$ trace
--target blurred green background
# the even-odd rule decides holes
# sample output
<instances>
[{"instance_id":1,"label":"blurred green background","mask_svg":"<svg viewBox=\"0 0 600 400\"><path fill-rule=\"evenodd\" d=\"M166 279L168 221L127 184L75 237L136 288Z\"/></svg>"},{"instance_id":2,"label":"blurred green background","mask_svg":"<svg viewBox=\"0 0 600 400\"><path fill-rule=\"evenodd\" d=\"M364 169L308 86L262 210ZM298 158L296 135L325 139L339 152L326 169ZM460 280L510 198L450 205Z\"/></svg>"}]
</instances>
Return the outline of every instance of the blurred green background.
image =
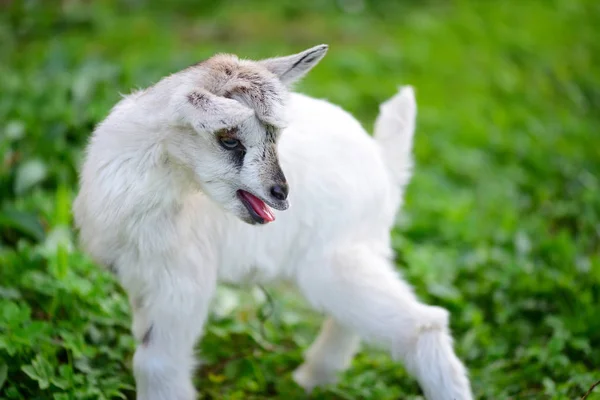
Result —
<instances>
[{"instance_id":1,"label":"blurred green background","mask_svg":"<svg viewBox=\"0 0 600 400\"><path fill-rule=\"evenodd\" d=\"M164 1L2 0L0 8L0 399L134 399L130 362L134 344L129 332L129 310L124 295L110 275L99 269L78 249L70 211L82 149L92 130L121 95L219 52L232 52L251 59L291 53L322 42L330 45L329 53L297 89L339 104L355 114L370 131L378 104L393 94L400 83L415 86L420 110L415 147L417 167L394 238L399 267L424 300L450 308L457 352L469 367L476 396L482 399L579 399L600 377L600 7L598 0L379 1L375 0L301 1ZM206 364L197 374L197 384L206 399L304 398L289 376L316 332L321 319L289 290L269 290L274 300L271 306L260 291L222 288L200 352ZM338 385L316 391L314 399L415 399L422 395L414 381L379 348L365 347ZM599 387L587 399L600 399Z\"/></svg>"}]
</instances>

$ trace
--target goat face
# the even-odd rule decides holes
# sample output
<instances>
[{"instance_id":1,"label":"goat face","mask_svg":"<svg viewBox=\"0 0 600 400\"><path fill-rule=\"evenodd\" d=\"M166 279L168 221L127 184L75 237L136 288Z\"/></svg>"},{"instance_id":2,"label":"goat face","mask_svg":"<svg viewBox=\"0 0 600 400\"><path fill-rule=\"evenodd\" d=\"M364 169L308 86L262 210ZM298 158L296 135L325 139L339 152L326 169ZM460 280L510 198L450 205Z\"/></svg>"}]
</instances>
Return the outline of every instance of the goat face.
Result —
<instances>
[{"instance_id":1,"label":"goat face","mask_svg":"<svg viewBox=\"0 0 600 400\"><path fill-rule=\"evenodd\" d=\"M183 124L174 128L167 147L170 157L189 169L202 191L214 201L247 223L268 223L275 219L270 207L279 210L288 209L288 184L278 161L277 142L285 123L285 103L288 96L288 86L309 71L325 54L328 46L318 46L295 55L259 61L242 60L230 55L218 55L171 77L171 81L179 78L175 110Z\"/></svg>"}]
</instances>

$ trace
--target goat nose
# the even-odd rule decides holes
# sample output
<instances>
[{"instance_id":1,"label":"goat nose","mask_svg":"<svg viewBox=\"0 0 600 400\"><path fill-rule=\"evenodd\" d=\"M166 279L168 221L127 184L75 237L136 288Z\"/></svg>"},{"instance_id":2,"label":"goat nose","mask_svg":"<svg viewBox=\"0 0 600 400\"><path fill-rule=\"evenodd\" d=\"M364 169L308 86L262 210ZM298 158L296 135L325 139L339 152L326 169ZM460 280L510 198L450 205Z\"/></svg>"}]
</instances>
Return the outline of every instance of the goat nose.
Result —
<instances>
[{"instance_id":1,"label":"goat nose","mask_svg":"<svg viewBox=\"0 0 600 400\"><path fill-rule=\"evenodd\" d=\"M287 183L282 183L284 184L276 184L271 187L270 192L273 197L278 200L283 201L287 199L289 189Z\"/></svg>"}]
</instances>

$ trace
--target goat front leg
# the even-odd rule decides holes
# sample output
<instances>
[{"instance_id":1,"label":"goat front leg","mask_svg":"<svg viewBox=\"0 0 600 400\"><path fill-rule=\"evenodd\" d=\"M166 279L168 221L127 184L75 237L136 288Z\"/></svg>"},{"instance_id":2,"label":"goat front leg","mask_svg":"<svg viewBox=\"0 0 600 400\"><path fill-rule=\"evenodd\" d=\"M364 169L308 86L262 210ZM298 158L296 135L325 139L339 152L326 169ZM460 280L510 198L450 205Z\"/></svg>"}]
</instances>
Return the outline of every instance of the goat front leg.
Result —
<instances>
[{"instance_id":1,"label":"goat front leg","mask_svg":"<svg viewBox=\"0 0 600 400\"><path fill-rule=\"evenodd\" d=\"M325 311L334 318L363 337L385 345L394 358L402 360L408 371L417 378L428 400L472 400L472 394L466 370L454 352L448 325L448 312L443 308L427 305L418 301L412 290L398 275L389 261L367 246L360 245L344 247L311 265L304 265L298 270L297 284L307 299L315 308ZM317 341L317 346L322 354L336 353L336 347L349 340L350 336L342 330L337 330L340 341L335 340L333 331ZM319 383L314 374L309 374L310 379L296 372L296 380L309 389L312 383ZM343 346L345 355L350 355L353 347ZM315 357L308 356L307 365L315 365ZM325 360L318 356L316 364L324 364ZM299 371L307 372L305 367Z\"/></svg>"},{"instance_id":2,"label":"goat front leg","mask_svg":"<svg viewBox=\"0 0 600 400\"><path fill-rule=\"evenodd\" d=\"M207 271L199 280L197 270L195 275L183 274L180 269L170 269L165 268L137 293L130 293L133 309L133 334L139 343L134 356L134 371L137 394L137 400L194 400L196 396L192 380L195 365L194 346L202 331L208 312L208 307L215 289L216 281L214 271Z\"/></svg>"}]
</instances>

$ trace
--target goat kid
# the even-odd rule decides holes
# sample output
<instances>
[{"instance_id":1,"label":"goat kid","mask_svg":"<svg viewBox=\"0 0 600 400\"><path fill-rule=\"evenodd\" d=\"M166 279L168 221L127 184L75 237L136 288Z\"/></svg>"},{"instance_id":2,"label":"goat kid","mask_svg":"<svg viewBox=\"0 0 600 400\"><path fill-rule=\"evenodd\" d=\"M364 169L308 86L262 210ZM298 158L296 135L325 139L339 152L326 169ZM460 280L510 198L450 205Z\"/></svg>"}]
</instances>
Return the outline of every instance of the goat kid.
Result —
<instances>
[{"instance_id":1,"label":"goat kid","mask_svg":"<svg viewBox=\"0 0 600 400\"><path fill-rule=\"evenodd\" d=\"M217 282L254 283L283 279L293 282L312 306L328 315L314 344L307 350L305 362L293 373L294 380L306 390L335 381L337 375L348 366L358 347L359 337L382 344L415 376L429 400L467 400L472 398L466 371L453 350L446 309L422 304L394 269L389 234L411 173L411 151L416 112L413 90L406 86L381 106L373 140L351 115L331 103L290 92L290 87L324 57L328 46L320 45L291 56L255 61L243 60L231 55L219 55L167 77L151 87L124 97L96 128L89 143L80 178L80 191L74 203L74 213L83 246L97 262L111 268L128 294L133 312L132 332L139 343L133 360L138 400L192 400L196 396L192 381L194 346L203 329Z\"/></svg>"}]
</instances>

